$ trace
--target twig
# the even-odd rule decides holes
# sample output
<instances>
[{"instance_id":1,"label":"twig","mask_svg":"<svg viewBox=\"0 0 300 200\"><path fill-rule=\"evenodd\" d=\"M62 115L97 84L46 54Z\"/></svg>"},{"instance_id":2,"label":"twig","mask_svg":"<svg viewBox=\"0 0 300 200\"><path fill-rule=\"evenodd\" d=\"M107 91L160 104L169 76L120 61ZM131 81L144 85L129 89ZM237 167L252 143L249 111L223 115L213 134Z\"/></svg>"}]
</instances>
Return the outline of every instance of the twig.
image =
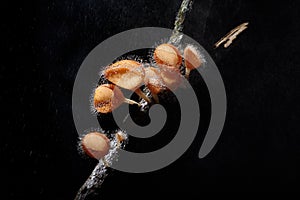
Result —
<instances>
[{"instance_id":1,"label":"twig","mask_svg":"<svg viewBox=\"0 0 300 200\"><path fill-rule=\"evenodd\" d=\"M224 44L224 48L226 48L230 46L234 39L236 39L237 36L246 29L249 28L246 26L250 23L246 22L238 26L233 29L223 37L220 40L214 44L214 48L218 48L222 43L227 42Z\"/></svg>"},{"instance_id":2,"label":"twig","mask_svg":"<svg viewBox=\"0 0 300 200\"><path fill-rule=\"evenodd\" d=\"M96 166L91 174L86 181L79 190L74 200L84 200L87 196L91 194L96 190L101 187L101 186L105 179L107 175L106 170L107 172L107 169L105 163L100 160L98 164Z\"/></svg>"}]
</instances>

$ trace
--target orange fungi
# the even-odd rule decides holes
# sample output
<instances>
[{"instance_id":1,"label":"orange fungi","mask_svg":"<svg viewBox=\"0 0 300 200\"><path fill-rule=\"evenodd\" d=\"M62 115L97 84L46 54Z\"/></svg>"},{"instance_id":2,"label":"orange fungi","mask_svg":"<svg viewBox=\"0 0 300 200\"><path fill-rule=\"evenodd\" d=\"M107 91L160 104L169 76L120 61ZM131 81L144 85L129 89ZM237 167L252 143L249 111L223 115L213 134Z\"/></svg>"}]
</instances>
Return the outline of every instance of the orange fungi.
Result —
<instances>
[{"instance_id":1,"label":"orange fungi","mask_svg":"<svg viewBox=\"0 0 300 200\"><path fill-rule=\"evenodd\" d=\"M107 135L97 132L92 132L87 134L81 139L82 148L87 155L98 160L102 158L109 152L110 146L110 140L105 136Z\"/></svg>"},{"instance_id":2,"label":"orange fungi","mask_svg":"<svg viewBox=\"0 0 300 200\"><path fill-rule=\"evenodd\" d=\"M174 46L170 44L168 44L164 43L166 44L162 44L157 47L156 48L154 52L154 59L156 62L158 66L169 66L178 68L181 65L182 61L182 57L180 54L179 50Z\"/></svg>"},{"instance_id":3,"label":"orange fungi","mask_svg":"<svg viewBox=\"0 0 300 200\"><path fill-rule=\"evenodd\" d=\"M112 84L104 84L97 87L94 94L94 106L97 111L98 112L103 113L107 113L111 112L118 107L124 102L131 104L135 104L140 105L136 102L125 98L121 90L116 86Z\"/></svg>"},{"instance_id":4,"label":"orange fungi","mask_svg":"<svg viewBox=\"0 0 300 200\"><path fill-rule=\"evenodd\" d=\"M105 74L106 79L120 87L130 90L134 91L137 94L142 98L149 102L151 102L151 100L141 91L139 87L143 84L144 76L145 76L144 69L141 63L138 62L134 60L121 60L109 66L105 69L104 76Z\"/></svg>"},{"instance_id":5,"label":"orange fungi","mask_svg":"<svg viewBox=\"0 0 300 200\"><path fill-rule=\"evenodd\" d=\"M184 55L186 71L186 77L188 77L190 73L191 70L197 68L201 66L203 62L201 58L200 54L197 49L193 46L192 45L188 45L184 50Z\"/></svg>"},{"instance_id":6,"label":"orange fungi","mask_svg":"<svg viewBox=\"0 0 300 200\"><path fill-rule=\"evenodd\" d=\"M179 69L177 69L173 67L166 67L166 66L163 68L161 68L161 77L166 87L170 89L170 90L174 90L177 89L182 82L182 75L180 73Z\"/></svg>"},{"instance_id":7,"label":"orange fungi","mask_svg":"<svg viewBox=\"0 0 300 200\"><path fill-rule=\"evenodd\" d=\"M145 81L144 79L145 84L149 89L151 92L154 99L156 103L159 103L159 100L157 94L161 92L162 90L166 89L165 85L158 69L154 67L149 67L145 68Z\"/></svg>"}]
</instances>

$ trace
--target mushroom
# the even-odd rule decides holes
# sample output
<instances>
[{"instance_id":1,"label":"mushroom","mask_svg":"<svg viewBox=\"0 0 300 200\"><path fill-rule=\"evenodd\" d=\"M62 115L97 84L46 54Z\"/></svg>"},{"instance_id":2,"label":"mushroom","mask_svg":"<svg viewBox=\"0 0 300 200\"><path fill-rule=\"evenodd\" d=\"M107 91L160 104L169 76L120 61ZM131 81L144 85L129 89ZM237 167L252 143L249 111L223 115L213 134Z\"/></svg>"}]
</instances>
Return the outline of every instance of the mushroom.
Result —
<instances>
[{"instance_id":1,"label":"mushroom","mask_svg":"<svg viewBox=\"0 0 300 200\"><path fill-rule=\"evenodd\" d=\"M145 84L151 92L152 95L156 103L159 103L159 99L157 95L159 93L166 88L162 78L158 69L159 68L152 67L150 66L145 68L145 78L144 80Z\"/></svg>"},{"instance_id":2,"label":"mushroom","mask_svg":"<svg viewBox=\"0 0 300 200\"><path fill-rule=\"evenodd\" d=\"M116 134L115 139L116 137L117 144L117 148L121 148L120 147L122 143L123 142L127 139L127 135L123 132L122 131L118 131Z\"/></svg>"},{"instance_id":3,"label":"mushroom","mask_svg":"<svg viewBox=\"0 0 300 200\"><path fill-rule=\"evenodd\" d=\"M144 77L145 75L143 66L138 62L134 60L121 60L107 67L104 72L106 79L120 87L133 91L148 102L152 101L141 91L139 87L143 84Z\"/></svg>"},{"instance_id":4,"label":"mushroom","mask_svg":"<svg viewBox=\"0 0 300 200\"><path fill-rule=\"evenodd\" d=\"M156 47L155 51L154 52L154 59L158 66L169 66L179 68L182 62L182 57L178 49L174 46L170 44L165 43Z\"/></svg>"},{"instance_id":5,"label":"mushroom","mask_svg":"<svg viewBox=\"0 0 300 200\"><path fill-rule=\"evenodd\" d=\"M192 45L188 45L184 50L184 56L186 71L185 76L186 74L186 78L188 78L191 70L192 70L201 66L203 62L203 61L200 54L197 49L193 46Z\"/></svg>"},{"instance_id":6,"label":"mushroom","mask_svg":"<svg viewBox=\"0 0 300 200\"><path fill-rule=\"evenodd\" d=\"M83 151L89 156L98 160L102 159L109 151L110 147L110 140L105 136L107 135L97 132L92 132L87 134L82 138L81 143Z\"/></svg>"},{"instance_id":7,"label":"mushroom","mask_svg":"<svg viewBox=\"0 0 300 200\"><path fill-rule=\"evenodd\" d=\"M98 112L103 113L107 113L111 112L118 107L124 102L131 104L136 104L140 106L140 104L132 100L128 99L125 98L121 90L116 86L112 84L104 84L99 86L95 89L94 96L94 106L97 111Z\"/></svg>"},{"instance_id":8,"label":"mushroom","mask_svg":"<svg viewBox=\"0 0 300 200\"><path fill-rule=\"evenodd\" d=\"M166 66L163 68L161 68L161 72L160 74L163 81L166 87L170 89L171 90L176 90L182 82L182 76L179 70L173 67Z\"/></svg>"}]
</instances>

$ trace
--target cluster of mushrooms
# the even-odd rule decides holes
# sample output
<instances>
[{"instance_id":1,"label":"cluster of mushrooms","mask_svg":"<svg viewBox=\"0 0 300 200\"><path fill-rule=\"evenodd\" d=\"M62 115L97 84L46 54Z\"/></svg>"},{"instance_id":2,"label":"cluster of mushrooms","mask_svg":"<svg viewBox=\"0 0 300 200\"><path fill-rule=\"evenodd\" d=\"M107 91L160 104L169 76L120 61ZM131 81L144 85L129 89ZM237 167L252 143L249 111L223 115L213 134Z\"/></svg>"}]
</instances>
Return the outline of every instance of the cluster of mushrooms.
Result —
<instances>
[{"instance_id":1,"label":"cluster of mushrooms","mask_svg":"<svg viewBox=\"0 0 300 200\"><path fill-rule=\"evenodd\" d=\"M156 47L153 53L153 63L142 63L135 60L131 60L127 59L118 61L110 65L103 70L103 74L106 80L110 82L109 84L101 84L95 89L93 99L93 106L96 112L104 114L109 113L116 109L123 103L135 104L141 106L138 102L125 98L120 88L130 90L134 92L148 103L152 103L152 99L153 99L155 103L159 103L159 99L158 94L166 90L176 90L181 85L182 79L182 75L180 69L182 63L185 68L185 77L188 78L191 70L199 67L203 64L203 60L198 50L192 45L187 45L184 50L182 55L178 48L173 45L168 43L164 43ZM92 132L84 136L81 141L82 148L86 154L98 160L102 158L108 153L110 146L110 141L105 134L97 132ZM145 85L151 93L152 98L147 95L139 88L143 85ZM119 142L125 139L121 133L117 133L117 138Z\"/></svg>"}]
</instances>

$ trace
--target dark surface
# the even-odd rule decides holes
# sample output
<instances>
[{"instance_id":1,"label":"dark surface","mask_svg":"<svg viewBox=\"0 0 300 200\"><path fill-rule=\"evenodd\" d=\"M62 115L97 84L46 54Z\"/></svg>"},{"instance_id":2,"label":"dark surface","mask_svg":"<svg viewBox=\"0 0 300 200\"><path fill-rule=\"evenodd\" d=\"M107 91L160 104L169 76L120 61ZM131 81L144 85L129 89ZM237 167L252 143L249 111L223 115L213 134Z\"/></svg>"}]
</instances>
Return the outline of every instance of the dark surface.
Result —
<instances>
[{"instance_id":1,"label":"dark surface","mask_svg":"<svg viewBox=\"0 0 300 200\"><path fill-rule=\"evenodd\" d=\"M192 11L188 14L184 32L202 44L214 59L222 75L227 92L228 108L225 126L220 139L211 153L203 159L198 159L198 153L203 137L198 135L192 146L181 158L171 165L159 171L143 174L131 174L115 171L109 175L97 197L143 197L136 194L157 197L161 194L175 194L182 193L195 195L210 191L214 192L225 191L235 192L242 191L294 191L299 188L300 167L299 104L299 14L299 1L286 1L278 3L273 1L214 1L195 1ZM107 38L122 31L138 27L151 26L173 28L173 22L180 4L180 0L144 1L60 1L22 2L2 5L2 9L9 12L1 12L1 46L5 50L0 65L2 119L2 136L0 149L2 164L3 199L23 199L27 196L31 199L73 199L77 191L91 172L95 165L94 161L82 158L77 149L78 136L72 118L71 101L73 84L80 65L89 52L98 44ZM250 21L249 28L236 39L228 49L221 48L213 50L212 45L232 28L245 21ZM209 15L206 24L204 18L207 11Z\"/></svg>"}]
</instances>

